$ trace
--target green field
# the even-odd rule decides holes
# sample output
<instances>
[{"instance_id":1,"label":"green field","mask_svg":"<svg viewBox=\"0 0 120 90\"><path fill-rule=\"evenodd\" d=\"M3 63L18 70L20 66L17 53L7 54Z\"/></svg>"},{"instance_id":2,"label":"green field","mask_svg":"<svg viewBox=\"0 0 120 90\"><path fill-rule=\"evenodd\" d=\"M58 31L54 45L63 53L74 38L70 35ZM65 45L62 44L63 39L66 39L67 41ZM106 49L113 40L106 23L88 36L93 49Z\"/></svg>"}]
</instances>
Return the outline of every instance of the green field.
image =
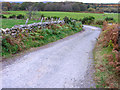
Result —
<instances>
[{"instance_id":1,"label":"green field","mask_svg":"<svg viewBox=\"0 0 120 90\"><path fill-rule=\"evenodd\" d=\"M15 25L24 25L26 21L27 20L23 20L21 19L22 20L16 19L18 20L14 19L2 19L2 28L10 28L14 26ZM28 24L34 23L37 22L41 22L39 21L33 20L29 20Z\"/></svg>"},{"instance_id":2,"label":"green field","mask_svg":"<svg viewBox=\"0 0 120 90\"><path fill-rule=\"evenodd\" d=\"M46 11L38 11L37 13L36 11L36 16L34 18L37 16L38 17L40 17L41 14L45 14L43 15L47 17L48 16L57 16L61 18L62 19L66 16L71 17L69 18L81 19L88 16L94 16L95 18L95 20L103 20L107 17L113 17L117 23L118 18L118 14L110 13L99 14L93 13L86 13L72 12L58 12L48 11L50 12ZM2 28L10 28L15 25L25 24L25 21L27 20L20 20L10 19L12 20L8 19L3 19L2 22ZM22 14L26 16L27 11L7 11L6 10L7 14L3 14L8 17L14 14L17 15ZM39 22L41 21L30 20L28 23Z\"/></svg>"}]
</instances>

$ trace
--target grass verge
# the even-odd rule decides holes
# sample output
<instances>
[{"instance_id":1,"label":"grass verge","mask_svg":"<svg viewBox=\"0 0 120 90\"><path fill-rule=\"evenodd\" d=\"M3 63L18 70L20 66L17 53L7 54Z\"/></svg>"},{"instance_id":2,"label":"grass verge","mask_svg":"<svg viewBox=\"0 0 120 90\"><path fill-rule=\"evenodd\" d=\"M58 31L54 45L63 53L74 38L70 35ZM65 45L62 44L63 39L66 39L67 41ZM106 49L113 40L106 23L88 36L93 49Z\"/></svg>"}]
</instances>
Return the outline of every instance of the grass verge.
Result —
<instances>
[{"instance_id":1,"label":"grass verge","mask_svg":"<svg viewBox=\"0 0 120 90\"><path fill-rule=\"evenodd\" d=\"M95 77L96 87L99 88L119 88L120 84L119 86L119 79L120 81L119 77L115 71L113 66L110 65L109 60L107 57L107 55L112 55L112 57L114 57L113 59L115 60L115 55L112 51L112 48L110 46L106 47L103 47L103 43L99 43L104 37L104 33L106 32L102 32L98 39L98 41L94 50L93 55L94 53L95 67L96 71L95 73Z\"/></svg>"},{"instance_id":2,"label":"grass verge","mask_svg":"<svg viewBox=\"0 0 120 90\"><path fill-rule=\"evenodd\" d=\"M98 27L102 29L102 25L92 24L90 25L93 26Z\"/></svg>"}]
</instances>

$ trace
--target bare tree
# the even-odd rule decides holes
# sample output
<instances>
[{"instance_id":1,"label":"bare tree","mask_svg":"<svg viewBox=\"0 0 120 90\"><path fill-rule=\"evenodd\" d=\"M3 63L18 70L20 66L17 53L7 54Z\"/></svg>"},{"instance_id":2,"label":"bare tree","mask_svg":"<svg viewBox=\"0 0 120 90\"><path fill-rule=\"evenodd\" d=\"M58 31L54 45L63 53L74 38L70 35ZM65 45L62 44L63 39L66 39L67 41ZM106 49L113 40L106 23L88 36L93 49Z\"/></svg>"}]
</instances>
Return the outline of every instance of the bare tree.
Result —
<instances>
[{"instance_id":1,"label":"bare tree","mask_svg":"<svg viewBox=\"0 0 120 90\"><path fill-rule=\"evenodd\" d=\"M36 14L34 13L36 12L32 13L34 12L32 11L37 11L37 8L36 3L29 2L26 8L26 11L27 9L28 13L27 12L29 20L31 20L33 14Z\"/></svg>"}]
</instances>

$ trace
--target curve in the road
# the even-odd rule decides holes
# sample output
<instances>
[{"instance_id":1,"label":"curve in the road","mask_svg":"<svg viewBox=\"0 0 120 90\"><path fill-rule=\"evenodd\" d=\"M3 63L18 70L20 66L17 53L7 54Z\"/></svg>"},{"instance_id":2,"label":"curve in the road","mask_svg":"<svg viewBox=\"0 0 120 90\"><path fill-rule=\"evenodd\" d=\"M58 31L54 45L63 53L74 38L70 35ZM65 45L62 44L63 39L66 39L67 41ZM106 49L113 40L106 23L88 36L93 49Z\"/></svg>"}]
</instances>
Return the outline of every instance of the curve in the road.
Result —
<instances>
[{"instance_id":1,"label":"curve in the road","mask_svg":"<svg viewBox=\"0 0 120 90\"><path fill-rule=\"evenodd\" d=\"M68 39L64 39L61 41L56 41L58 42L54 45L47 47L49 48L40 49L36 51L30 53L19 58L13 64L9 65L2 70L2 84L3 88L73 88L71 87L78 88L86 88L95 87L95 84L93 80L93 74L94 70L93 65L94 59L93 61L92 51L94 47L96 42L96 38L98 38L101 29L96 27L84 25L84 27L83 27L85 31L81 33L78 33L69 37L66 38Z\"/></svg>"}]
</instances>

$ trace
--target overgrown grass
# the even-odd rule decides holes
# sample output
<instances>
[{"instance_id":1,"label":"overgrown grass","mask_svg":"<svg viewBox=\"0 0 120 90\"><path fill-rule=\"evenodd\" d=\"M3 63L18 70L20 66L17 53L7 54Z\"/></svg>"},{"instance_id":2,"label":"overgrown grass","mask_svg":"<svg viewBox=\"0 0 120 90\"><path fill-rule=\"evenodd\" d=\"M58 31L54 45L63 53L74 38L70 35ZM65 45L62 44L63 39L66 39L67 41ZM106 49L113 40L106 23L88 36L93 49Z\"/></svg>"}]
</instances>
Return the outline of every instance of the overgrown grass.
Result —
<instances>
[{"instance_id":1,"label":"overgrown grass","mask_svg":"<svg viewBox=\"0 0 120 90\"><path fill-rule=\"evenodd\" d=\"M6 58L12 55L20 52L33 47L39 47L43 45L47 44L51 42L53 42L57 40L61 39L65 37L73 34L78 32L82 30L82 24L78 22L75 25L75 26L71 24L67 24L61 25L63 24L59 24L53 25L55 24L48 26L49 27L43 29L39 29L37 28L27 33L26 32L22 32L17 35L16 38L13 37L9 35L3 35L2 46L2 54L3 58Z\"/></svg>"},{"instance_id":2,"label":"overgrown grass","mask_svg":"<svg viewBox=\"0 0 120 90\"><path fill-rule=\"evenodd\" d=\"M94 51L95 67L96 70L95 75L96 87L99 88L118 88L119 86L119 78L114 70L114 66L113 68L109 63L109 58L108 60L107 55L112 55L114 57L113 59L115 60L115 55L112 51L113 48L109 47L111 46L105 47L103 47L102 43L99 43L100 40L104 38L103 36L104 32L102 32L98 40L98 43L97 43L95 48Z\"/></svg>"}]
</instances>

